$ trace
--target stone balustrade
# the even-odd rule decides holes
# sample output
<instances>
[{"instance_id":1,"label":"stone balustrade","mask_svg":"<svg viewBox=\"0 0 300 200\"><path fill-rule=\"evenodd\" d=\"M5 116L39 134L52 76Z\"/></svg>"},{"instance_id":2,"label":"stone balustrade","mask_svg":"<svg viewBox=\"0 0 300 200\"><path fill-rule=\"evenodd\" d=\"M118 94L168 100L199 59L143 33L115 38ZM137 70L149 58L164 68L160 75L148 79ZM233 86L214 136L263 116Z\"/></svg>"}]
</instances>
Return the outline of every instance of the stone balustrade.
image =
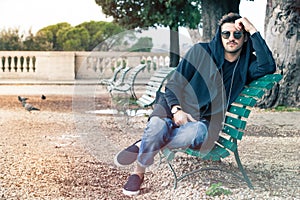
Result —
<instances>
[{"instance_id":1,"label":"stone balustrade","mask_svg":"<svg viewBox=\"0 0 300 200\"><path fill-rule=\"evenodd\" d=\"M19 82L23 80L30 81L72 81L80 79L84 79L88 80L92 79L107 78L111 76L115 68L120 65L135 66L141 63L147 63L147 69L142 75L147 76L160 67L167 66L169 65L169 58L168 53L135 52L59 52L21 51L0 51L1 64L0 69L0 78L2 82L6 80L19 80Z\"/></svg>"}]
</instances>

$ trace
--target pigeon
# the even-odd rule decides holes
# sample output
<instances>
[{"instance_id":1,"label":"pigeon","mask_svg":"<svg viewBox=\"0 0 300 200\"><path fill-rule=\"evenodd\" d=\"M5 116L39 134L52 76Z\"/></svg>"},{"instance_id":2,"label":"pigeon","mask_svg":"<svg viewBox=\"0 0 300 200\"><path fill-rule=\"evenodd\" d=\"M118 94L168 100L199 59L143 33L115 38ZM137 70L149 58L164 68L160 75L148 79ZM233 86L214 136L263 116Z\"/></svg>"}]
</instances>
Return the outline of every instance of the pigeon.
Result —
<instances>
[{"instance_id":1,"label":"pigeon","mask_svg":"<svg viewBox=\"0 0 300 200\"><path fill-rule=\"evenodd\" d=\"M45 100L46 98L45 94L44 96L43 94L41 97L42 100Z\"/></svg>"},{"instance_id":2,"label":"pigeon","mask_svg":"<svg viewBox=\"0 0 300 200\"><path fill-rule=\"evenodd\" d=\"M33 111L40 111L40 109L35 107L32 105L23 101L22 104L25 109L30 112Z\"/></svg>"},{"instance_id":3,"label":"pigeon","mask_svg":"<svg viewBox=\"0 0 300 200\"><path fill-rule=\"evenodd\" d=\"M27 99L28 101L28 98L20 96L18 96L18 99L21 103L26 101Z\"/></svg>"}]
</instances>

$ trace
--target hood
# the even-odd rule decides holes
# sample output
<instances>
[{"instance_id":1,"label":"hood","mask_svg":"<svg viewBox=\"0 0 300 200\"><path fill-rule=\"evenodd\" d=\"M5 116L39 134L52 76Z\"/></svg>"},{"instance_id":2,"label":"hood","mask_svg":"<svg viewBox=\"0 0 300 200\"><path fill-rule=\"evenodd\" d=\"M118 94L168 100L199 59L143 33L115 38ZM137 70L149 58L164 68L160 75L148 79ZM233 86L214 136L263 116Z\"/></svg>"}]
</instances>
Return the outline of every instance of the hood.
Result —
<instances>
[{"instance_id":1,"label":"hood","mask_svg":"<svg viewBox=\"0 0 300 200\"><path fill-rule=\"evenodd\" d=\"M224 62L224 50L221 39L221 28L222 27L218 26L216 33L214 37L210 43L208 45L210 49L212 56L216 65L217 65L218 69L220 69ZM247 33L248 35L248 39L243 46L242 53L241 51L240 61L238 67L242 69L241 72L242 74L247 73L247 69L249 65L250 61L250 57L251 55L254 51L250 37L249 33ZM245 76L242 76L243 79L245 79Z\"/></svg>"}]
</instances>

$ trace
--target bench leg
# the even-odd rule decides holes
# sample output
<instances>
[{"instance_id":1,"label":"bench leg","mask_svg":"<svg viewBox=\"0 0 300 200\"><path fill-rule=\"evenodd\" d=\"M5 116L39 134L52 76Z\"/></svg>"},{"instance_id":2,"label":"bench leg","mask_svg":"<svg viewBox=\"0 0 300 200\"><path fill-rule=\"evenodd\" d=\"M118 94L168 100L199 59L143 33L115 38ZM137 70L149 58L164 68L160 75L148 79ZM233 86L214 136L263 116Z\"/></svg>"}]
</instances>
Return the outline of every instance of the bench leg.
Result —
<instances>
[{"instance_id":1,"label":"bench leg","mask_svg":"<svg viewBox=\"0 0 300 200\"><path fill-rule=\"evenodd\" d=\"M238 151L237 149L234 153L236 162L237 162L238 167L241 172L243 176L243 177L237 174L230 171L228 171L218 167L212 167L196 169L187 173L184 174L179 177L178 177L176 172L170 161L173 160L169 158L169 157L172 151L168 150L162 154L166 157L163 158L167 158L166 160L168 165L172 172L174 176L174 189L178 188L177 187L178 182L186 177L199 172L203 171L216 170L226 172L233 175L233 176L242 180L243 181L245 181L250 189L254 189L253 188L252 184L246 172L243 167L239 157ZM170 156L174 158L174 155ZM166 153L167 151L167 155Z\"/></svg>"},{"instance_id":2,"label":"bench leg","mask_svg":"<svg viewBox=\"0 0 300 200\"><path fill-rule=\"evenodd\" d=\"M132 98L136 100L138 99L135 93L134 89L133 85L130 91Z\"/></svg>"},{"instance_id":3,"label":"bench leg","mask_svg":"<svg viewBox=\"0 0 300 200\"><path fill-rule=\"evenodd\" d=\"M177 188L177 184L178 180L177 175L171 163L168 161L168 163L167 161L168 165L172 172L174 176L174 188L175 190Z\"/></svg>"},{"instance_id":4,"label":"bench leg","mask_svg":"<svg viewBox=\"0 0 300 200\"><path fill-rule=\"evenodd\" d=\"M243 167L243 166L239 157L238 151L236 148L236 151L234 153L235 159L237 163L238 167L242 174L244 178L244 180L247 184L250 189L253 189L253 186L246 172Z\"/></svg>"}]
</instances>

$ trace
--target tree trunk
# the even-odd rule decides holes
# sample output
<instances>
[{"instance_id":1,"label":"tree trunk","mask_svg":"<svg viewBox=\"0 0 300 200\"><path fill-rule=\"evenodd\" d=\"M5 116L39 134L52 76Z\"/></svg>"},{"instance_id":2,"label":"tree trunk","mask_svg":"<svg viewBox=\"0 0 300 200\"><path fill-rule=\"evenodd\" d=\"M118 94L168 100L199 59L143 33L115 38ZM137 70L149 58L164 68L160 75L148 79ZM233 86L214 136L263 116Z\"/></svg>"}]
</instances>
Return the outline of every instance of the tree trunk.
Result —
<instances>
[{"instance_id":1,"label":"tree trunk","mask_svg":"<svg viewBox=\"0 0 300 200\"><path fill-rule=\"evenodd\" d=\"M217 0L202 0L201 4L202 6L202 19L201 26L203 30L203 31L202 35L198 34L196 34L194 30L189 30L189 32L191 36L193 42L208 42L212 39L215 34L216 30L218 26L218 22L224 14L231 12L239 13L239 8L240 0L221 0L223 1ZM200 35L200 38L196 38L194 37L199 37Z\"/></svg>"},{"instance_id":2,"label":"tree trunk","mask_svg":"<svg viewBox=\"0 0 300 200\"><path fill-rule=\"evenodd\" d=\"M170 28L170 63L169 67L177 67L178 64L180 59L180 52L179 41L179 37L178 26L173 26L171 27Z\"/></svg>"},{"instance_id":3,"label":"tree trunk","mask_svg":"<svg viewBox=\"0 0 300 200\"><path fill-rule=\"evenodd\" d=\"M283 79L278 87L272 90L268 97L258 104L262 107L269 107L281 105L295 107L300 107L300 61L299 54L300 44L298 40L299 36L300 10L300 0L268 0L265 23L265 35L266 41L273 53L274 58L278 67L278 72L283 73Z\"/></svg>"}]
</instances>

